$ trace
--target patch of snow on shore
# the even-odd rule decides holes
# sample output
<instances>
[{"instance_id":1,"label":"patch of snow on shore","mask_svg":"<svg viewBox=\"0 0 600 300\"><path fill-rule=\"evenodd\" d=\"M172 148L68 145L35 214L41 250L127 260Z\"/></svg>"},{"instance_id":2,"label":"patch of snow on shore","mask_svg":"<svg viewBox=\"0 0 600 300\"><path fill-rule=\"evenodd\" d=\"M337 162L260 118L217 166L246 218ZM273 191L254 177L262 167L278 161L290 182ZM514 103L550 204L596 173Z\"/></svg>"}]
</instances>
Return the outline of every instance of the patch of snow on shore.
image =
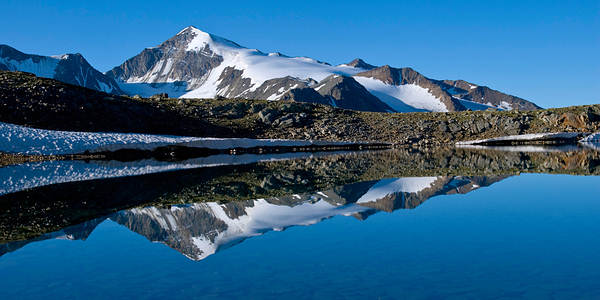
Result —
<instances>
[{"instance_id":1,"label":"patch of snow on shore","mask_svg":"<svg viewBox=\"0 0 600 300\"><path fill-rule=\"evenodd\" d=\"M494 146L474 145L466 144L464 145L457 145L458 148L468 149L483 150L493 150L509 152L539 152L543 153L554 152L560 152L575 151L581 148L576 145L562 145L556 146L534 145L524 145L502 146Z\"/></svg>"},{"instance_id":2,"label":"patch of snow on shore","mask_svg":"<svg viewBox=\"0 0 600 300\"><path fill-rule=\"evenodd\" d=\"M12 165L0 168L0 195L52 184L99 179L133 176L177 170L219 166L248 164L263 161L274 161L315 157L340 154L345 152L326 152L308 153L297 152L293 153L269 154L260 155L252 154L233 155L222 154L176 162L164 162L153 160L142 160L130 162L106 161L94 161L90 162L80 161L54 161L34 162L17 165Z\"/></svg>"},{"instance_id":3,"label":"patch of snow on shore","mask_svg":"<svg viewBox=\"0 0 600 300\"><path fill-rule=\"evenodd\" d=\"M62 131L30 128L28 127L0 122L0 152L17 153L32 155L69 154L83 153L87 150L91 152L112 151L123 149L132 149L151 150L161 146L174 145L225 150L226 149L274 146L299 146L322 145L339 145L350 144L346 142L336 142L300 140L264 139L234 138L208 138L126 133L110 133L88 132Z\"/></svg>"},{"instance_id":4,"label":"patch of snow on shore","mask_svg":"<svg viewBox=\"0 0 600 300\"><path fill-rule=\"evenodd\" d=\"M582 133L572 132L556 132L554 133L539 133L516 135L506 136L493 138L476 140L464 141L460 141L455 144L460 145L474 145L484 143L496 142L509 141L537 141L541 140L564 139L573 139L579 136Z\"/></svg>"}]
</instances>

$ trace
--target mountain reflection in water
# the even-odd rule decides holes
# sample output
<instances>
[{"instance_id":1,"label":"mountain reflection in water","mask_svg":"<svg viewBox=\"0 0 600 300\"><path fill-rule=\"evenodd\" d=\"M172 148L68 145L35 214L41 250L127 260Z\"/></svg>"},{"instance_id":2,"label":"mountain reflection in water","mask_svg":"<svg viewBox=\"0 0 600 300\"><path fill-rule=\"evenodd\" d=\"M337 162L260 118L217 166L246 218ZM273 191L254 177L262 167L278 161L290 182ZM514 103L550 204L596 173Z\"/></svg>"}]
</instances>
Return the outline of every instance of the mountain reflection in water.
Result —
<instances>
[{"instance_id":1,"label":"mountain reflection in water","mask_svg":"<svg viewBox=\"0 0 600 300\"><path fill-rule=\"evenodd\" d=\"M388 178L375 181L359 182L309 194L296 194L271 198L231 202L221 204L213 202L173 205L169 207L161 207L153 206L123 210L105 217L99 218L38 237L31 241L36 241L55 238L66 239L86 239L100 223L109 219L145 237L150 241L163 243L194 260L201 260L223 249L236 244L247 238L260 235L271 230L281 231L291 226L316 224L322 220L338 215L351 216L362 220L379 211L390 212L399 209L412 209L434 196L469 192L480 187L486 186L506 178L502 176L482 177L447 177L418 177ZM0 245L0 254L14 251L28 243L26 240Z\"/></svg>"},{"instance_id":2,"label":"mountain reflection in water","mask_svg":"<svg viewBox=\"0 0 600 300\"><path fill-rule=\"evenodd\" d=\"M565 174L600 175L600 154L597 150L574 147L566 151L530 152L460 149L447 149L440 151L405 149L389 151L321 154L295 154L291 156L266 157L252 156L233 164L220 164L212 158L202 160L201 167L157 173L151 167L148 175L139 172L141 162L135 162L134 176L105 176L98 172L86 179L86 170L106 170L125 167L131 169L131 164L114 162L75 162L85 166L79 169L69 167L73 162L51 162L56 168L43 168L44 172L60 180L39 185L31 184L24 165L0 169L0 174L8 174L3 182L15 182L14 178L24 178L20 182L27 182L20 188L5 187L6 194L0 196L0 255L16 250L31 242L56 238L85 240L99 224L109 219L150 240L163 243L194 260L200 260L246 239L273 230L279 231L291 226L316 224L322 220L340 215L351 216L363 221L376 212L415 208L430 198L439 195L464 194L523 172ZM76 172L79 176L71 181L68 174ZM152 166L162 165L162 162L151 162ZM69 170L66 176L60 172Z\"/></svg>"}]
</instances>

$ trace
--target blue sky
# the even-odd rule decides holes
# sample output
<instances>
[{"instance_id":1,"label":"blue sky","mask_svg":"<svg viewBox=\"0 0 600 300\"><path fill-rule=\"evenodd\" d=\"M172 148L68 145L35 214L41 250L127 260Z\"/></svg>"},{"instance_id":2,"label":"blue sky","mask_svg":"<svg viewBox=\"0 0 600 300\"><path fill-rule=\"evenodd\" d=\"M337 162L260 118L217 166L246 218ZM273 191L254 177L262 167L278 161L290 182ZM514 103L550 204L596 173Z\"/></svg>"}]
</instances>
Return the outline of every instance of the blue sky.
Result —
<instances>
[{"instance_id":1,"label":"blue sky","mask_svg":"<svg viewBox=\"0 0 600 300\"><path fill-rule=\"evenodd\" d=\"M182 28L193 25L205 31L228 38L242 45L268 52L278 51L289 55L306 56L336 64L343 63L359 57L372 64L400 67L409 66L429 77L437 79L463 79L525 98L545 107L600 103L600 1L486 1L328 1L167 1L50 1L2 0L3 15L0 19L0 41L24 52L48 55L81 52L91 64L104 72L140 52L143 48L156 45L174 35Z\"/></svg>"}]
</instances>

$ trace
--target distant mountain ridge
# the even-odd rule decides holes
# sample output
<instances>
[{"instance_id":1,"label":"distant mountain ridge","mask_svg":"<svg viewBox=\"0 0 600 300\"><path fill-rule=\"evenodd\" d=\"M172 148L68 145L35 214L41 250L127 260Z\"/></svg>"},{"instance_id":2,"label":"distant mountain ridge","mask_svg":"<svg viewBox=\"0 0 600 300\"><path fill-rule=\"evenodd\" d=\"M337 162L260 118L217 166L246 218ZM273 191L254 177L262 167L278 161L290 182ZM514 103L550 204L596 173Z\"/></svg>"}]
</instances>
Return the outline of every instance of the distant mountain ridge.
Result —
<instances>
[{"instance_id":1,"label":"distant mountain ridge","mask_svg":"<svg viewBox=\"0 0 600 300\"><path fill-rule=\"evenodd\" d=\"M118 82L125 91L146 96L160 92L166 92L173 96L185 98L213 98L219 96L230 98L285 100L322 103L344 108L367 111L392 112L481 110L489 108L531 110L540 107L523 99L463 81L439 80L430 79L410 68L378 67L367 63L361 59L356 59L348 63L335 66L305 57L291 57L277 53L264 53L258 50L245 48L234 42L202 31L191 25L156 47L148 48L106 73ZM465 85L476 87L466 89Z\"/></svg>"},{"instance_id":2,"label":"distant mountain ridge","mask_svg":"<svg viewBox=\"0 0 600 300\"><path fill-rule=\"evenodd\" d=\"M218 97L252 99L281 100L320 103L353 110L382 112L447 111L502 109L534 110L541 108L529 101L461 80L437 80L428 78L411 68L395 68L388 65L377 67L358 58L348 63L335 66L307 57L291 57L277 52L265 53L255 49L246 48L230 40L202 31L190 25L156 47L146 48L120 65L103 74L94 69L78 54L67 55L64 59L23 54L7 46L0 47L0 69L32 72L39 76L47 77L115 94L139 95L147 97L160 93L167 93L170 97L183 98L213 98Z\"/></svg>"},{"instance_id":3,"label":"distant mountain ridge","mask_svg":"<svg viewBox=\"0 0 600 300\"><path fill-rule=\"evenodd\" d=\"M45 77L55 79L63 82L109 93L116 94L124 94L117 84L112 78L108 77L91 66L80 53L54 56L42 56L30 54L26 54L6 45L0 45L0 70L29 72L41 77Z\"/></svg>"}]
</instances>

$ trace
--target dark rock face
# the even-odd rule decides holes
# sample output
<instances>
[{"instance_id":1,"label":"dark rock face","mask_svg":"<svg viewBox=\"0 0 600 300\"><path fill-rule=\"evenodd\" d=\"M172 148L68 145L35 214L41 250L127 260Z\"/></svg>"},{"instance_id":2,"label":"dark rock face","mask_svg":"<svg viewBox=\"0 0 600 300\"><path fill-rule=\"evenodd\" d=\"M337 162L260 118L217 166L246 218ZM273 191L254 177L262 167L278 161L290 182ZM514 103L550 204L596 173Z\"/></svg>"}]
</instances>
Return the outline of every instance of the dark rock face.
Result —
<instances>
[{"instance_id":1,"label":"dark rock face","mask_svg":"<svg viewBox=\"0 0 600 300\"><path fill-rule=\"evenodd\" d=\"M60 61L57 67L54 79L67 83L81 86L97 90L119 95L124 93L113 79L106 76L92 67L83 57L81 54L66 54Z\"/></svg>"},{"instance_id":2,"label":"dark rock face","mask_svg":"<svg viewBox=\"0 0 600 300\"><path fill-rule=\"evenodd\" d=\"M226 67L221 74L219 78L220 83L217 88L220 92L219 96L233 98L237 97L251 86L251 80L248 78L243 78L242 75L243 71L235 69L232 67Z\"/></svg>"},{"instance_id":3,"label":"dark rock face","mask_svg":"<svg viewBox=\"0 0 600 300\"><path fill-rule=\"evenodd\" d=\"M461 80L444 80L439 82L441 86L452 94L462 99L484 104L490 104L499 107L501 107L509 105L512 109L523 110L534 110L542 108L537 105L521 98L503 93L485 86L480 86Z\"/></svg>"},{"instance_id":4,"label":"dark rock face","mask_svg":"<svg viewBox=\"0 0 600 300\"><path fill-rule=\"evenodd\" d=\"M292 89L283 95L279 100L287 100L300 102L311 103L317 103L322 104L331 105L331 98L327 97L320 94L312 88L306 87L304 88L296 88Z\"/></svg>"},{"instance_id":5,"label":"dark rock face","mask_svg":"<svg viewBox=\"0 0 600 300\"><path fill-rule=\"evenodd\" d=\"M362 111L381 112L393 112L394 110L369 92L353 78L339 75L331 75L318 83L315 89L320 95L330 98L333 106L349 109Z\"/></svg>"},{"instance_id":6,"label":"dark rock face","mask_svg":"<svg viewBox=\"0 0 600 300\"><path fill-rule=\"evenodd\" d=\"M291 89L280 98L282 100L290 100L300 102L324 104L342 108L361 111L382 112L393 112L394 110L369 92L353 78L340 75L332 75L309 87L304 87Z\"/></svg>"},{"instance_id":7,"label":"dark rock face","mask_svg":"<svg viewBox=\"0 0 600 300\"><path fill-rule=\"evenodd\" d=\"M113 95L77 86L66 84L55 80L40 78L28 73L0 71L0 121L10 123L59 130L162 133L166 134L203 135L228 134L217 127L208 124L200 119L187 117L182 115L177 116L161 107L149 103ZM159 95L155 100L164 99L167 94Z\"/></svg>"},{"instance_id":8,"label":"dark rock face","mask_svg":"<svg viewBox=\"0 0 600 300\"><path fill-rule=\"evenodd\" d=\"M277 100L281 100L283 96L289 91L293 89L301 88L308 88L310 82L289 76L285 76L287 77L271 79L266 81L260 86L253 91L247 91L242 94L245 99L256 99Z\"/></svg>"},{"instance_id":9,"label":"dark rock face","mask_svg":"<svg viewBox=\"0 0 600 300\"><path fill-rule=\"evenodd\" d=\"M117 80L125 81L145 76L145 81L151 83L168 82L170 78L190 83L187 88L192 89L201 85L203 80L197 81L200 79L223 61L222 57L216 54L207 46L199 51L186 51L188 44L196 35L192 28L188 27L177 35L164 42L157 47L144 49L141 53L129 59L119 66L114 68L106 73L108 76Z\"/></svg>"},{"instance_id":10,"label":"dark rock face","mask_svg":"<svg viewBox=\"0 0 600 300\"><path fill-rule=\"evenodd\" d=\"M33 72L34 70L25 69L18 63L30 60L32 64L37 65L36 69L40 71L35 75L56 79L63 82L113 94L124 94L115 81L93 68L84 58L81 54L66 54L59 57L51 57L26 54L6 45L0 45L0 70L15 71L28 71Z\"/></svg>"},{"instance_id":11,"label":"dark rock face","mask_svg":"<svg viewBox=\"0 0 600 300\"><path fill-rule=\"evenodd\" d=\"M259 99L274 100L288 100L301 102L325 104L352 110L380 112L393 112L393 109L374 96L355 80L351 77L336 75L332 75L317 83L288 76L287 77L271 79L266 81L260 86L253 90L248 90L251 86L250 79L242 77L244 71L226 67L220 78L219 94L229 98Z\"/></svg>"}]
</instances>

